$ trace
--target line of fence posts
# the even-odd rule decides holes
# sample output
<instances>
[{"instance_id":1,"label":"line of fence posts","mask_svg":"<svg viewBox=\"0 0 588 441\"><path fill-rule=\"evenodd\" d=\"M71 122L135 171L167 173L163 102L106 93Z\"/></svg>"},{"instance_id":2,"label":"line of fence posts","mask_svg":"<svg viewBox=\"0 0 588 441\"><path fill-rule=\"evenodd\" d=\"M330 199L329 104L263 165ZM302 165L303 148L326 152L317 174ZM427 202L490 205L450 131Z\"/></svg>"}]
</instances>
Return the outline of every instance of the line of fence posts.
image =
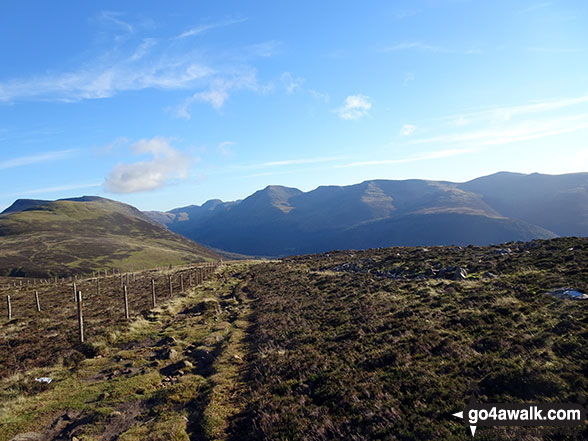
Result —
<instances>
[{"instance_id":1,"label":"line of fence posts","mask_svg":"<svg viewBox=\"0 0 588 441\"><path fill-rule=\"evenodd\" d=\"M84 343L83 303L81 291L78 290L76 282L72 281L74 300L77 304L79 333L79 338L80 342ZM128 293L127 285L123 283L125 275L128 283L129 275L128 273L124 275L120 272L120 278L123 290L124 311L125 319L129 320ZM208 264L208 266L196 268L195 277L196 285L202 283L205 277L212 272L213 266ZM157 303L156 298L156 291L155 280L151 278L151 304L154 309ZM12 307L10 295L6 295L7 309L7 314L9 322L12 318ZM39 295L36 289L34 293L36 308L37 312L41 312ZM173 295L173 277L169 274L168 278L170 298ZM184 283L183 274L180 272L180 292L184 292ZM100 295L100 289L99 276L96 279L96 294ZM190 286L193 286L192 275L193 277L192 269L189 272L189 280ZM108 277L108 271L106 269L103 276ZM136 277L133 273L133 279ZM76 276L73 280L77 280ZM98 276L101 274L98 271ZM54 279L57 281L57 277Z\"/></svg>"}]
</instances>

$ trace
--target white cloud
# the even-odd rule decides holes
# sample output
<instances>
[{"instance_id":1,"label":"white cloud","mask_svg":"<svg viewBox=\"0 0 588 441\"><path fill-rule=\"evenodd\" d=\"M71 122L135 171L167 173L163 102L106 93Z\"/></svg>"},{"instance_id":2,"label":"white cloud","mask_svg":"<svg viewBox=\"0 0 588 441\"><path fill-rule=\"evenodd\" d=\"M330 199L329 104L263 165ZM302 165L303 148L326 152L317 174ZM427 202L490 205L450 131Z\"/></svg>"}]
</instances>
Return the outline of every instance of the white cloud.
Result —
<instances>
[{"instance_id":1,"label":"white cloud","mask_svg":"<svg viewBox=\"0 0 588 441\"><path fill-rule=\"evenodd\" d=\"M417 127L416 125L408 124L404 124L401 130L401 135L404 136L409 136L413 134L417 129Z\"/></svg>"},{"instance_id":2,"label":"white cloud","mask_svg":"<svg viewBox=\"0 0 588 441\"><path fill-rule=\"evenodd\" d=\"M283 72L280 79L286 90L288 94L292 94L300 89L305 80L301 77L296 77L292 76L292 74L288 72Z\"/></svg>"},{"instance_id":3,"label":"white cloud","mask_svg":"<svg viewBox=\"0 0 588 441\"><path fill-rule=\"evenodd\" d=\"M247 21L248 20L243 18L241 19L229 19L213 23L210 23L197 26L184 32L176 38L181 39L201 34L209 30L213 29L227 26L240 23Z\"/></svg>"},{"instance_id":4,"label":"white cloud","mask_svg":"<svg viewBox=\"0 0 588 441\"><path fill-rule=\"evenodd\" d=\"M348 96L345 100L343 106L336 110L336 111L340 118L347 120L355 120L367 115L372 106L371 102L369 97L364 95L359 94Z\"/></svg>"},{"instance_id":5,"label":"white cloud","mask_svg":"<svg viewBox=\"0 0 588 441\"><path fill-rule=\"evenodd\" d=\"M77 151L76 149L68 149L70 150L51 151L28 156L24 156L6 160L0 162L0 169L6 169L16 167L30 165L50 161L67 158Z\"/></svg>"},{"instance_id":6,"label":"white cloud","mask_svg":"<svg viewBox=\"0 0 588 441\"><path fill-rule=\"evenodd\" d=\"M130 193L153 190L160 188L174 178L187 178L191 158L172 147L167 139L158 137L149 140L144 139L137 142L130 147L136 155L151 154L154 159L147 161L142 161L131 164L117 164L106 179L104 185L106 190L113 193Z\"/></svg>"}]
</instances>

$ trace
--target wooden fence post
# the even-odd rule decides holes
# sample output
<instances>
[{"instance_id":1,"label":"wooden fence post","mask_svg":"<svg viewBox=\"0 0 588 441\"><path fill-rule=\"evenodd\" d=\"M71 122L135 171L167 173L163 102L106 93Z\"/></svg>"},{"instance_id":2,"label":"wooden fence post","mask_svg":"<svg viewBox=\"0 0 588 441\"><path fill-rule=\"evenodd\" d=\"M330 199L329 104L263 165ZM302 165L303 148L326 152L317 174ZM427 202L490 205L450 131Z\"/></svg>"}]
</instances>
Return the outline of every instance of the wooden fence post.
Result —
<instances>
[{"instance_id":1,"label":"wooden fence post","mask_svg":"<svg viewBox=\"0 0 588 441\"><path fill-rule=\"evenodd\" d=\"M34 292L36 304L37 312L41 312L40 303L39 299L38 292L36 289Z\"/></svg>"},{"instance_id":2,"label":"wooden fence post","mask_svg":"<svg viewBox=\"0 0 588 441\"><path fill-rule=\"evenodd\" d=\"M189 274L189 286L192 287L193 285L192 276L192 272L190 269Z\"/></svg>"},{"instance_id":3,"label":"wooden fence post","mask_svg":"<svg viewBox=\"0 0 588 441\"><path fill-rule=\"evenodd\" d=\"M77 293L76 284L77 283L73 282L73 286L74 302L78 301L77 300Z\"/></svg>"},{"instance_id":4,"label":"wooden fence post","mask_svg":"<svg viewBox=\"0 0 588 441\"><path fill-rule=\"evenodd\" d=\"M156 296L155 283L153 279L151 279L152 295L152 307L155 308L156 306Z\"/></svg>"},{"instance_id":5,"label":"wooden fence post","mask_svg":"<svg viewBox=\"0 0 588 441\"><path fill-rule=\"evenodd\" d=\"M82 295L81 291L78 291L77 294L78 317L79 333L79 341L84 344L84 333L83 312L83 304Z\"/></svg>"},{"instance_id":6,"label":"wooden fence post","mask_svg":"<svg viewBox=\"0 0 588 441\"><path fill-rule=\"evenodd\" d=\"M12 311L11 304L10 295L7 295L7 312L8 320L9 322L12 318Z\"/></svg>"},{"instance_id":7,"label":"wooden fence post","mask_svg":"<svg viewBox=\"0 0 588 441\"><path fill-rule=\"evenodd\" d=\"M170 274L169 279L169 290L170 298L173 294L172 283L172 277Z\"/></svg>"},{"instance_id":8,"label":"wooden fence post","mask_svg":"<svg viewBox=\"0 0 588 441\"><path fill-rule=\"evenodd\" d=\"M128 299L127 291L127 287L125 284L123 287L124 306L125 315L125 319L129 319Z\"/></svg>"}]
</instances>

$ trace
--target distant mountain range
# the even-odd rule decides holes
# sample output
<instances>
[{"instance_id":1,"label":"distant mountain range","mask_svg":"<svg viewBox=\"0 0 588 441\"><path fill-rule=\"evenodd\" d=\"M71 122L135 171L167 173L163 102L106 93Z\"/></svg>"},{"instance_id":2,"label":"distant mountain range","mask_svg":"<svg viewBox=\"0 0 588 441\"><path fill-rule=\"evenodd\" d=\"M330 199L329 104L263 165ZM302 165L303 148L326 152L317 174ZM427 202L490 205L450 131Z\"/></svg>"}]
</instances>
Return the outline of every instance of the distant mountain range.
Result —
<instances>
[{"instance_id":1,"label":"distant mountain range","mask_svg":"<svg viewBox=\"0 0 588 441\"><path fill-rule=\"evenodd\" d=\"M177 234L170 231L132 206L100 197L84 197L54 201L32 200L18 200L0 215L0 275L43 277L59 275L84 274L115 268L128 271L167 265L208 261L220 258L213 251Z\"/></svg>"},{"instance_id":2,"label":"distant mountain range","mask_svg":"<svg viewBox=\"0 0 588 441\"><path fill-rule=\"evenodd\" d=\"M350 186L322 186L308 192L281 186L269 186L240 201L230 202L211 200L201 206L193 205L164 212L145 212L151 219L188 238L216 249L249 255L278 256L319 252L336 249L400 246L487 244L561 236L588 236L588 173L553 175L502 172L462 183L421 180L373 180Z\"/></svg>"}]
</instances>

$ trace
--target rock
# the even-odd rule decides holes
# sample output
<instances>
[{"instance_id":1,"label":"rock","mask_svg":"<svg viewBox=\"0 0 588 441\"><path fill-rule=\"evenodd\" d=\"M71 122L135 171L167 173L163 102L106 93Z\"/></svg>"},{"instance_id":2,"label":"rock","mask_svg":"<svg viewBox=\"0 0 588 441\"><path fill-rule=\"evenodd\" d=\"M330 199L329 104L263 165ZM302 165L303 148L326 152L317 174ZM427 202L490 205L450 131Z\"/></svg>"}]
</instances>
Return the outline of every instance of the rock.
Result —
<instances>
[{"instance_id":1,"label":"rock","mask_svg":"<svg viewBox=\"0 0 588 441\"><path fill-rule=\"evenodd\" d=\"M167 347L169 348L164 348L159 351L156 352L155 357L156 359L163 360L171 360L176 359L178 355L177 351L172 348Z\"/></svg>"},{"instance_id":2,"label":"rock","mask_svg":"<svg viewBox=\"0 0 588 441\"><path fill-rule=\"evenodd\" d=\"M194 367L192 363L186 360L181 360L181 361L165 367L160 370L161 374L168 377L174 377L178 376L185 375L186 371L190 371Z\"/></svg>"},{"instance_id":3,"label":"rock","mask_svg":"<svg viewBox=\"0 0 588 441\"><path fill-rule=\"evenodd\" d=\"M453 277L453 280L465 280L468 274L465 268L457 267L455 270Z\"/></svg>"},{"instance_id":4,"label":"rock","mask_svg":"<svg viewBox=\"0 0 588 441\"><path fill-rule=\"evenodd\" d=\"M484 278L488 278L493 279L499 277L491 272L485 272L483 275Z\"/></svg>"},{"instance_id":5,"label":"rock","mask_svg":"<svg viewBox=\"0 0 588 441\"><path fill-rule=\"evenodd\" d=\"M584 300L588 300L588 295L571 288L562 288L549 291L548 290L548 294L561 299Z\"/></svg>"}]
</instances>

